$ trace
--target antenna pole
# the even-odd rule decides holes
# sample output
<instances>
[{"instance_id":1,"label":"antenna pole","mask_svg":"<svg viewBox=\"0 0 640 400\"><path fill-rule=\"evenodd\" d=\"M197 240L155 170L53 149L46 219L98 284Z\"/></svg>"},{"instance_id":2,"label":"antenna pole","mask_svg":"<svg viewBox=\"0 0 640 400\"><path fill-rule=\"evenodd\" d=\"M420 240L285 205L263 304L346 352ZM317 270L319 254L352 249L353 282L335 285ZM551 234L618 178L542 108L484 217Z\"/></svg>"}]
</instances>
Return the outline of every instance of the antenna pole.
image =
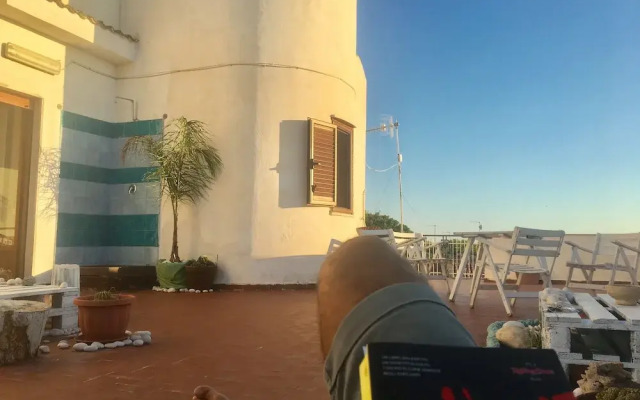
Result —
<instances>
[{"instance_id":1,"label":"antenna pole","mask_svg":"<svg viewBox=\"0 0 640 400\"><path fill-rule=\"evenodd\" d=\"M396 121L393 125L396 130L396 139L398 171L399 192L400 208L400 232L402 233L404 232L403 203L402 177L402 154L400 153L399 130L399 123Z\"/></svg>"}]
</instances>

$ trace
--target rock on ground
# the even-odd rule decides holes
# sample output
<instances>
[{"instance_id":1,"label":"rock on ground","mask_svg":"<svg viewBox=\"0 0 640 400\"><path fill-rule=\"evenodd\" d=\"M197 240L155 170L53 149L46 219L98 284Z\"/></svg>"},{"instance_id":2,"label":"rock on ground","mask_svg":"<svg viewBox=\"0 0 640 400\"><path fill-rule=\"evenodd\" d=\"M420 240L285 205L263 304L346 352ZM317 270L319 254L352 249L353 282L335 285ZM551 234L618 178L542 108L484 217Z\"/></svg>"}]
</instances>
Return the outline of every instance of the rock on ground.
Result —
<instances>
[{"instance_id":1,"label":"rock on ground","mask_svg":"<svg viewBox=\"0 0 640 400\"><path fill-rule=\"evenodd\" d=\"M84 351L85 348L89 346L85 343L77 343L73 345L73 350L78 351Z\"/></svg>"},{"instance_id":2,"label":"rock on ground","mask_svg":"<svg viewBox=\"0 0 640 400\"><path fill-rule=\"evenodd\" d=\"M133 342L133 346L139 347L144 345L144 341L142 340L136 340L134 341Z\"/></svg>"},{"instance_id":3,"label":"rock on ground","mask_svg":"<svg viewBox=\"0 0 640 400\"><path fill-rule=\"evenodd\" d=\"M51 351L50 350L49 346L45 345L41 345L43 346L39 346L39 351L42 353L47 354Z\"/></svg>"}]
</instances>

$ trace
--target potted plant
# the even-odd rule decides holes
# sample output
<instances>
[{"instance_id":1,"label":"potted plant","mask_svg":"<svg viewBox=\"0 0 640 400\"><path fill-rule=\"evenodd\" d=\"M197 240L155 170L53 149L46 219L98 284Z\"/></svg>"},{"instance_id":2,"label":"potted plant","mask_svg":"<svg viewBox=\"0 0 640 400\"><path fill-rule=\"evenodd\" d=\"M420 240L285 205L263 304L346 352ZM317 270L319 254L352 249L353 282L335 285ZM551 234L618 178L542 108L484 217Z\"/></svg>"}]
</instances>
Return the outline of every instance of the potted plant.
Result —
<instances>
[{"instance_id":1,"label":"potted plant","mask_svg":"<svg viewBox=\"0 0 640 400\"><path fill-rule=\"evenodd\" d=\"M173 230L172 245L169 260L159 260L155 270L161 287L180 289L186 287L186 278L187 272L179 255L178 240L178 228L179 204L184 203L194 204L206 195L208 190L221 173L223 166L218 150L209 143L210 134L202 122L181 117L167 125L161 139L155 139L151 136L135 136L128 139L122 150L123 161L130 155L138 155L146 158L155 166L145 176L145 181L155 181L160 183L160 195L165 196L170 200L173 216Z\"/></svg>"},{"instance_id":2,"label":"potted plant","mask_svg":"<svg viewBox=\"0 0 640 400\"><path fill-rule=\"evenodd\" d=\"M126 294L117 294L111 290L97 292L92 295L79 296L74 299L74 303L78 308L78 322L80 330L82 333L78 340L84 342L99 342L103 343L126 339L125 332L129 322L131 306L135 296Z\"/></svg>"},{"instance_id":3,"label":"potted plant","mask_svg":"<svg viewBox=\"0 0 640 400\"><path fill-rule=\"evenodd\" d=\"M198 290L206 290L211 289L216 277L217 269L217 262L213 262L206 256L201 256L197 259L188 260L185 265L186 275L186 283L188 288L192 288Z\"/></svg>"}]
</instances>

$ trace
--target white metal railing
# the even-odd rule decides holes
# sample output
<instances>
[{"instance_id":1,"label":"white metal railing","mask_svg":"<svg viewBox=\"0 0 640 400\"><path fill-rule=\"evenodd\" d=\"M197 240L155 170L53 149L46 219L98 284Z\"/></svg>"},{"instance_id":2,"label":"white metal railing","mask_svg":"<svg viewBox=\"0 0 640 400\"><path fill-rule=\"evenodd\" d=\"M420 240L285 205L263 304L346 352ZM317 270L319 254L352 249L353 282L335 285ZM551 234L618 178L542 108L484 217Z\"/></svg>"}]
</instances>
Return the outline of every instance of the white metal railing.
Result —
<instances>
[{"instance_id":1,"label":"white metal railing","mask_svg":"<svg viewBox=\"0 0 640 400\"><path fill-rule=\"evenodd\" d=\"M403 255L410 260L421 260L421 272L431 276L438 276L442 275L442 271L446 271L446 275L450 278L455 278L468 240L461 237L452 235L432 235L410 234L394 234L399 249ZM463 273L463 278L471 278L474 264L477 252L477 246L474 245L471 256L468 260Z\"/></svg>"}]
</instances>

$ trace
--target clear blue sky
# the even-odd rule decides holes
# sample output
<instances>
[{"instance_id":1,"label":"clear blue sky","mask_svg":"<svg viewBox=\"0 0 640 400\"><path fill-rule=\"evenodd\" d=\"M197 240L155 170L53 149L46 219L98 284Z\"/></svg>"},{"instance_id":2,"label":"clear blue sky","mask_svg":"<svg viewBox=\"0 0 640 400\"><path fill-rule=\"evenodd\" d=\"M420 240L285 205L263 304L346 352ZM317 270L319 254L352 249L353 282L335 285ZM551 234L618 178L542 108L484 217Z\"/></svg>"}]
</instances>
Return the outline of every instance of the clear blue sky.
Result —
<instances>
[{"instance_id":1,"label":"clear blue sky","mask_svg":"<svg viewBox=\"0 0 640 400\"><path fill-rule=\"evenodd\" d=\"M368 82L368 127L379 126L382 114L392 114L400 123L400 143L404 159L405 223L415 230L431 234L436 223L438 232L478 229L471 221L482 221L484 230L504 230L519 226L563 229L569 233L640 232L640 0L493 1L407 0L360 0L358 14L358 52L363 62ZM400 219L396 170L385 173L367 172L367 209L389 214ZM382 170L395 162L395 141L379 134L368 134L367 161L371 167Z\"/></svg>"}]
</instances>

